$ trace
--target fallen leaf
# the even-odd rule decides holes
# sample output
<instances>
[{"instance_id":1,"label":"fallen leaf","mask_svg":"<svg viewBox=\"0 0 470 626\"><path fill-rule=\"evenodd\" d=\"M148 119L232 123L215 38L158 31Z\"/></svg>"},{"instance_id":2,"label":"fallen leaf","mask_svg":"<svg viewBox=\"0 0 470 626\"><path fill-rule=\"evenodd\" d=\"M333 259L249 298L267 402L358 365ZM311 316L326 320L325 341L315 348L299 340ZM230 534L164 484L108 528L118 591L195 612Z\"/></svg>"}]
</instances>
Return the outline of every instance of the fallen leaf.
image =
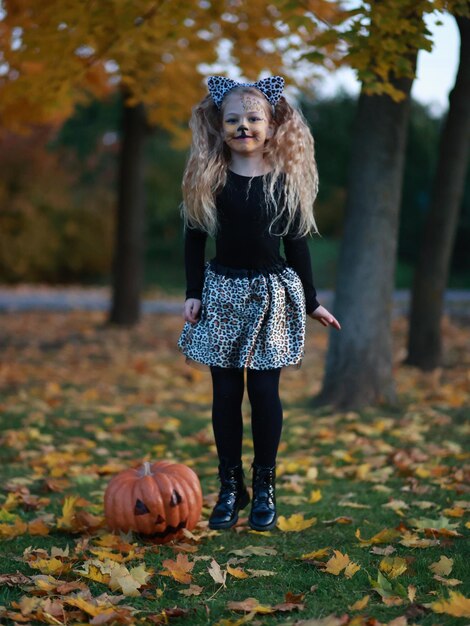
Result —
<instances>
[{"instance_id":1,"label":"fallen leaf","mask_svg":"<svg viewBox=\"0 0 470 626\"><path fill-rule=\"evenodd\" d=\"M243 569L239 568L234 568L227 564L227 573L228 573L233 576L240 579L248 578L250 576Z\"/></svg>"},{"instance_id":2,"label":"fallen leaf","mask_svg":"<svg viewBox=\"0 0 470 626\"><path fill-rule=\"evenodd\" d=\"M400 536L400 532L394 529L384 529L369 539L362 539L360 529L358 528L355 533L355 535L358 539L362 545L366 546L381 543L387 543L395 539Z\"/></svg>"},{"instance_id":3,"label":"fallen leaf","mask_svg":"<svg viewBox=\"0 0 470 626\"><path fill-rule=\"evenodd\" d=\"M271 576L276 575L276 572L267 570L258 570L247 568L248 573L249 572L252 577L256 577Z\"/></svg>"},{"instance_id":4,"label":"fallen leaf","mask_svg":"<svg viewBox=\"0 0 470 626\"><path fill-rule=\"evenodd\" d=\"M193 584L187 588L179 591L180 594L188 596L191 596L196 595L194 596L200 595L203 590L203 587Z\"/></svg>"},{"instance_id":5,"label":"fallen leaf","mask_svg":"<svg viewBox=\"0 0 470 626\"><path fill-rule=\"evenodd\" d=\"M463 581L453 578L451 579L443 577L438 575L434 575L433 577L434 579L448 587L451 587L456 586L462 584Z\"/></svg>"},{"instance_id":6,"label":"fallen leaf","mask_svg":"<svg viewBox=\"0 0 470 626\"><path fill-rule=\"evenodd\" d=\"M39 569L43 574L62 574L67 572L71 570L71 564L62 562L62 561L56 558L50 559L42 559L32 560L28 563L31 567L35 569Z\"/></svg>"},{"instance_id":7,"label":"fallen leaf","mask_svg":"<svg viewBox=\"0 0 470 626\"><path fill-rule=\"evenodd\" d=\"M371 547L370 553L375 554L388 556L389 555L396 551L396 550L393 546L389 545L384 548L380 548L376 546Z\"/></svg>"},{"instance_id":8,"label":"fallen leaf","mask_svg":"<svg viewBox=\"0 0 470 626\"><path fill-rule=\"evenodd\" d=\"M352 605L348 607L350 610L355 611L360 611L366 607L369 601L370 597L368 594L361 599L357 601Z\"/></svg>"},{"instance_id":9,"label":"fallen leaf","mask_svg":"<svg viewBox=\"0 0 470 626\"><path fill-rule=\"evenodd\" d=\"M351 578L357 571L361 569L359 565L357 563L352 562L348 563L344 570L344 574L347 578Z\"/></svg>"},{"instance_id":10,"label":"fallen leaf","mask_svg":"<svg viewBox=\"0 0 470 626\"><path fill-rule=\"evenodd\" d=\"M277 521L277 526L281 531L288 532L293 532L302 531L310 527L315 524L317 520L315 517L307 520L305 520L303 514L296 513L287 518L284 516L280 515Z\"/></svg>"},{"instance_id":11,"label":"fallen leaf","mask_svg":"<svg viewBox=\"0 0 470 626\"><path fill-rule=\"evenodd\" d=\"M442 555L438 561L431 564L429 568L433 573L439 576L447 576L451 573L454 560Z\"/></svg>"},{"instance_id":12,"label":"fallen leaf","mask_svg":"<svg viewBox=\"0 0 470 626\"><path fill-rule=\"evenodd\" d=\"M449 594L449 599L444 599L434 602L429 605L434 612L448 614L457 617L463 617L470 618L470 600L458 592L450 591Z\"/></svg>"},{"instance_id":13,"label":"fallen leaf","mask_svg":"<svg viewBox=\"0 0 470 626\"><path fill-rule=\"evenodd\" d=\"M265 614L274 613L275 611L272 606L264 605L260 604L256 598L250 597L242 601L229 601L227 604L227 608L231 610L238 611L244 611L244 612Z\"/></svg>"},{"instance_id":14,"label":"fallen leaf","mask_svg":"<svg viewBox=\"0 0 470 626\"><path fill-rule=\"evenodd\" d=\"M342 554L339 550L334 550L334 555L326 563L326 565L323 571L335 575L339 575L344 568L350 563L350 559L348 555Z\"/></svg>"},{"instance_id":15,"label":"fallen leaf","mask_svg":"<svg viewBox=\"0 0 470 626\"><path fill-rule=\"evenodd\" d=\"M210 566L208 568L208 572L215 582L221 584L225 587L226 578L227 574L227 570L222 570L220 566L215 559L212 559Z\"/></svg>"},{"instance_id":16,"label":"fallen leaf","mask_svg":"<svg viewBox=\"0 0 470 626\"><path fill-rule=\"evenodd\" d=\"M379 569L393 579L404 573L407 569L407 563L405 559L401 557L386 557L382 559L379 565Z\"/></svg>"},{"instance_id":17,"label":"fallen leaf","mask_svg":"<svg viewBox=\"0 0 470 626\"><path fill-rule=\"evenodd\" d=\"M164 560L162 565L167 569L159 572L162 575L169 576L182 583L187 584L191 583L192 579L190 572L191 572L194 566L194 562L190 562L186 554L178 553L177 556L176 561L169 559Z\"/></svg>"},{"instance_id":18,"label":"fallen leaf","mask_svg":"<svg viewBox=\"0 0 470 626\"><path fill-rule=\"evenodd\" d=\"M313 504L321 500L322 499L322 495L321 490L312 490L309 498L308 503Z\"/></svg>"},{"instance_id":19,"label":"fallen leaf","mask_svg":"<svg viewBox=\"0 0 470 626\"><path fill-rule=\"evenodd\" d=\"M64 503L62 509L62 517L57 519L57 528L61 529L70 530L74 529L74 520L76 508L79 497L77 496L70 496L65 498Z\"/></svg>"},{"instance_id":20,"label":"fallen leaf","mask_svg":"<svg viewBox=\"0 0 470 626\"><path fill-rule=\"evenodd\" d=\"M249 545L244 548L232 550L229 551L229 554L234 554L240 556L248 556L252 555L261 556L272 556L277 555L277 551L275 548L258 546L253 546Z\"/></svg>"},{"instance_id":21,"label":"fallen leaf","mask_svg":"<svg viewBox=\"0 0 470 626\"><path fill-rule=\"evenodd\" d=\"M24 575L17 571L16 574L4 574L0 575L0 587L4 585L11 587L14 587L25 584L30 583L32 579Z\"/></svg>"},{"instance_id":22,"label":"fallen leaf","mask_svg":"<svg viewBox=\"0 0 470 626\"><path fill-rule=\"evenodd\" d=\"M416 594L417 588L416 590L416 586L410 584L407 588L407 596L410 601L410 602L414 602Z\"/></svg>"},{"instance_id":23,"label":"fallen leaf","mask_svg":"<svg viewBox=\"0 0 470 626\"><path fill-rule=\"evenodd\" d=\"M327 525L340 524L350 524L353 522L353 518L345 516L338 516L338 517L328 520L324 520L323 519L322 524L329 526Z\"/></svg>"}]
</instances>

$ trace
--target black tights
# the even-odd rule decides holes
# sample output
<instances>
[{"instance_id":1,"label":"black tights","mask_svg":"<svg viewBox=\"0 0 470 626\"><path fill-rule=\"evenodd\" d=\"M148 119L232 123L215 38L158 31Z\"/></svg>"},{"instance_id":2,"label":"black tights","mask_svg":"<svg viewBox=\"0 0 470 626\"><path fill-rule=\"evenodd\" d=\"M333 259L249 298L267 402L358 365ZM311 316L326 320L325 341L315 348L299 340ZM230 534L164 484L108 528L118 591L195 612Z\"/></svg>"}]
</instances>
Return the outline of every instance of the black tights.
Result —
<instances>
[{"instance_id":1,"label":"black tights","mask_svg":"<svg viewBox=\"0 0 470 626\"><path fill-rule=\"evenodd\" d=\"M254 450L254 463L265 466L274 466L282 429L283 415L279 392L280 368L268 370L255 370L247 369L247 390L252 410L251 424ZM243 427L241 406L244 392L244 370L218 367L211 367L213 390L212 422L217 450L220 463L226 462L230 467L241 462Z\"/></svg>"}]
</instances>

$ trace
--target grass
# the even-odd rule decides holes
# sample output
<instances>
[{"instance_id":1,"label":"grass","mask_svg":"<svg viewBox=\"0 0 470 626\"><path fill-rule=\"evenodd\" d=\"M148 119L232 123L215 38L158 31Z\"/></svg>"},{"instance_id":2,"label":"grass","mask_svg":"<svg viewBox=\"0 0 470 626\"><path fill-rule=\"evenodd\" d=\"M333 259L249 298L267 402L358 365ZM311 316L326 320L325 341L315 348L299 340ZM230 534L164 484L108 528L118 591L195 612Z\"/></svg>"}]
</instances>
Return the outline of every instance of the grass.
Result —
<instances>
[{"instance_id":1,"label":"grass","mask_svg":"<svg viewBox=\"0 0 470 626\"><path fill-rule=\"evenodd\" d=\"M248 529L246 508L236 528L207 535L204 522L196 532L201 538L187 555L194 562L193 583L203 587L200 595L186 597L179 592L188 586L161 574L164 559L175 559L182 545L157 546L133 537L137 545L146 548L143 558L128 562L129 568L143 561L154 573L140 597L124 599L123 604L140 609L141 623L154 623L163 610L177 606L191 611L179 620L192 624L236 623L242 614L228 610L227 603L252 597L269 606L284 602L286 593L304 594L304 610L253 616L254 624L300 624L302 620L348 614L355 624L387 624L400 616L424 626L464 624L466 619L434 612L424 606L449 595L449 588L469 596L468 490L463 477L469 431L466 419L468 400L465 384L468 361L469 329L448 325L445 336L450 358L441 372L426 376L411 368L396 366L399 405L345 413L310 408L310 399L319 388L326 341L325 331L311 324L308 335L306 360L300 370L282 372L282 391L285 419L278 459L277 497L279 514L288 517L296 512L318 521L303 531L256 533ZM170 316L146 316L136 328L124 330L102 327L102 313L41 314L26 313L2 316L3 365L0 392L2 435L0 455L4 505L8 493L29 493L33 500L20 501L8 511L26 521L48 514L49 535L40 536L23 533L9 539L5 521L0 527L5 539L0 543L0 575L20 572L28 577L39 574L23 557L25 549L69 548L74 570L95 556L89 551L106 529L72 532L58 528L65 496L80 495L88 502L84 509L100 517L104 490L114 471L111 464L128 467L145 460L167 458L192 466L200 478L204 496L203 523L207 518L218 489L215 449L210 426L211 394L208 372L188 368L174 348L180 327L180 319ZM387 606L370 582L377 579L382 556L357 541L356 530L366 540L385 528L399 528L401 535L376 547L393 546L395 555L407 559L407 570L392 582L417 588L414 603L405 594L399 606ZM223 567L236 551L251 545L275 548L276 556L249 556L236 567L275 571L274 576L240 579L228 575L225 588L213 581L207 570L213 557ZM328 560L337 549L361 567L351 578L324 573L322 565L302 560L302 555L329 546ZM463 581L453 588L434 578L429 566L443 556L453 559L452 571L446 578ZM33 592L25 586L1 585L0 605L14 610L14 603ZM416 529L414 520L446 518L458 533ZM248 481L252 452L249 422L249 405L245 398L244 463ZM405 527L419 539L438 539L438 545L415 549L400 544ZM86 582L93 596L111 592L108 586L70 572L57 578ZM406 327L401 319L394 326L395 352L399 354ZM351 604L369 594L369 604L359 612L350 609ZM49 480L66 481L60 491L50 491L47 486ZM385 505L394 499L406 502L398 513ZM309 504L311 491L321 490L322 499ZM329 523L342 515L353 519L349 524ZM69 618L57 623L82 623L90 617ZM449 514L457 505L466 510L460 518ZM43 623L39 613L30 614L28 623ZM5 625L15 621L3 616Z\"/></svg>"}]
</instances>

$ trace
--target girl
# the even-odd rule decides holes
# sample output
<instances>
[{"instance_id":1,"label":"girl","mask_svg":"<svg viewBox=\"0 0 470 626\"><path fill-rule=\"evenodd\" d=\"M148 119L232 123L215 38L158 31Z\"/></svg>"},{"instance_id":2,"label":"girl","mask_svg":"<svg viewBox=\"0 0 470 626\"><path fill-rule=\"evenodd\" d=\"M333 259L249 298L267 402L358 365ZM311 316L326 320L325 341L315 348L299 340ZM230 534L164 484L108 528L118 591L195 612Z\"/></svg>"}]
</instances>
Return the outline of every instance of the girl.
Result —
<instances>
[{"instance_id":1,"label":"girl","mask_svg":"<svg viewBox=\"0 0 470 626\"><path fill-rule=\"evenodd\" d=\"M209 527L215 529L229 528L237 522L239 510L249 505L250 497L245 485L241 459L243 425L241 408L244 391L244 369L252 412L251 421L254 451L250 527L259 531L269 530L276 525L275 466L283 419L279 390L280 371L283 367L300 365L304 352L306 314L324 325L340 329L338 321L317 301L306 237L310 231L318 232L312 210L318 187L313 138L302 114L291 106L282 94L285 79L277 75L254 83L241 83L219 76L211 76L208 81L209 94L193 109L190 125L193 134L191 150L184 174L182 213L185 225L185 263L187 286L184 313L185 324L177 345L189 361L210 366L213 388L212 422L219 461L218 469L221 486L217 502L209 518ZM206 235L216 238L216 257L205 263ZM286 259L279 252L281 238Z\"/></svg>"}]
</instances>

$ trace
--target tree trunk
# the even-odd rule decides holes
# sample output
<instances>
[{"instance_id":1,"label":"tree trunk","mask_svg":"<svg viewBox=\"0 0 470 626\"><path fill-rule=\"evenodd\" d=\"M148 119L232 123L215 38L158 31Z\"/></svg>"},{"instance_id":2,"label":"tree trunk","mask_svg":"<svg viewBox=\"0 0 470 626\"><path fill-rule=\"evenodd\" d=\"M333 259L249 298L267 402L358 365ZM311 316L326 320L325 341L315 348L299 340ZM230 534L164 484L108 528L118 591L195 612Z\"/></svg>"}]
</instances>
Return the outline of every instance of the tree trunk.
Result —
<instances>
[{"instance_id":1,"label":"tree trunk","mask_svg":"<svg viewBox=\"0 0 470 626\"><path fill-rule=\"evenodd\" d=\"M443 312L445 289L447 284L450 264L464 188L469 155L470 137L470 18L458 17L457 21L461 37L460 59L459 68L454 87L450 94L448 115L441 135L438 162L434 180L431 206L426 219L419 257L413 284L408 342L408 356L406 362L428 371L440 365L442 356L441 320Z\"/></svg>"},{"instance_id":2,"label":"tree trunk","mask_svg":"<svg viewBox=\"0 0 470 626\"><path fill-rule=\"evenodd\" d=\"M140 104L135 107L126 107L124 103L127 94L123 91L123 112L118 192L116 235L113 264L113 301L108 322L121 325L132 325L140 320L140 300L143 283L144 213L144 183L143 179L144 159L144 145L147 129L144 106Z\"/></svg>"},{"instance_id":3,"label":"tree trunk","mask_svg":"<svg viewBox=\"0 0 470 626\"><path fill-rule=\"evenodd\" d=\"M412 79L398 79L392 83L407 95L401 102L395 102L387 95L367 95L362 91L360 95L353 134L353 142L349 174L344 231L340 252L338 279L334 307L334 311L342 326L342 331L331 330L323 387L314 404L330 404L338 408L354 408L384 402L394 403L396 397L392 371L391 318L399 211L401 196L406 136L409 113L409 97Z\"/></svg>"}]
</instances>

